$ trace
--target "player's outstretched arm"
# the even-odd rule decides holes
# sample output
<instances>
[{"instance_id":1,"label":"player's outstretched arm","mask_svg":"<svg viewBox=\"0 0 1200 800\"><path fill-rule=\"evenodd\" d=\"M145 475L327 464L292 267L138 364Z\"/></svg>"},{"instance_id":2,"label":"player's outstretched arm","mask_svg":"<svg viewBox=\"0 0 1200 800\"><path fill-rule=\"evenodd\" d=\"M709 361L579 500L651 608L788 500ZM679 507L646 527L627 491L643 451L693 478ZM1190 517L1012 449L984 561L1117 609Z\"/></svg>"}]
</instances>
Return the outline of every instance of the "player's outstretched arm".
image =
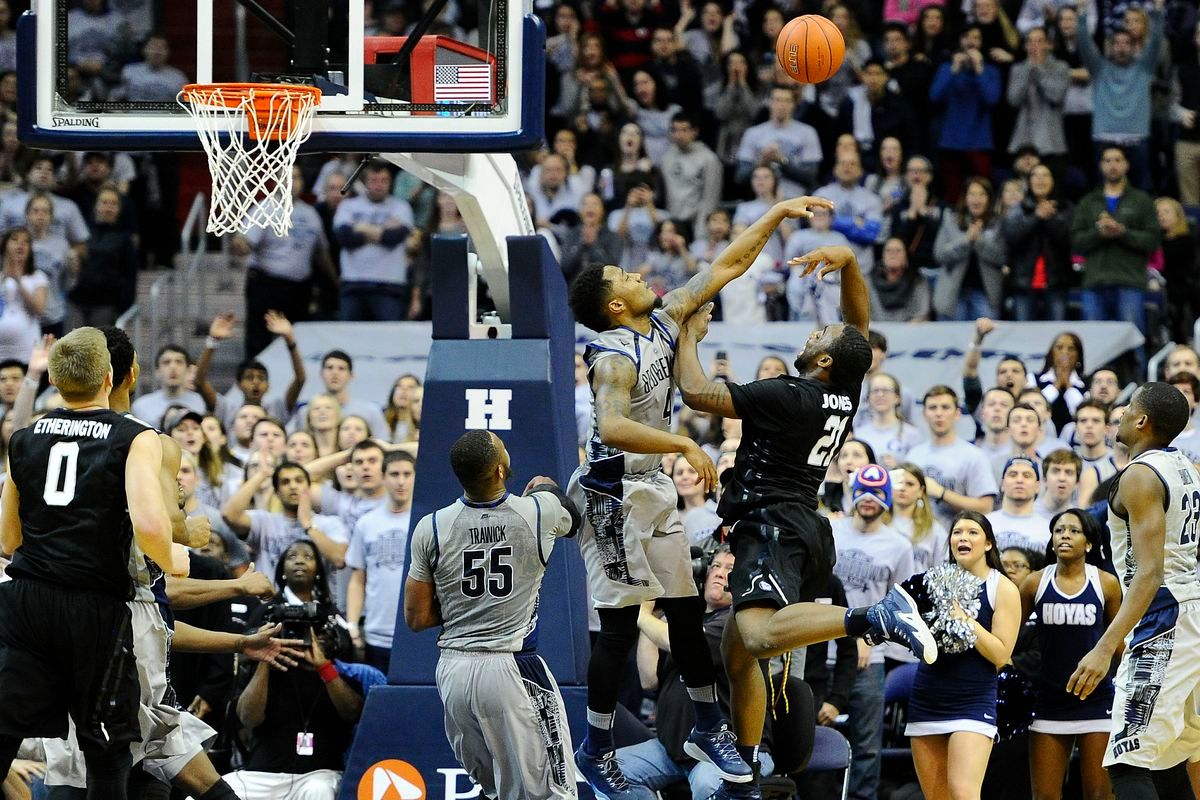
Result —
<instances>
[{"instance_id":1,"label":"player's outstretched arm","mask_svg":"<svg viewBox=\"0 0 1200 800\"><path fill-rule=\"evenodd\" d=\"M823 198L805 196L777 203L764 215L735 238L709 266L699 271L684 286L669 293L663 299L664 310L681 324L702 306L714 299L722 288L745 273L749 269L782 221L789 219L811 218L813 208L826 208L833 211L833 202Z\"/></svg>"},{"instance_id":2,"label":"player's outstretched arm","mask_svg":"<svg viewBox=\"0 0 1200 800\"><path fill-rule=\"evenodd\" d=\"M841 309L844 322L866 336L868 332L870 321L870 309L869 290L859 267L856 256L850 248L843 246L832 246L817 249L791 260L788 265L804 267L802 275L809 275L821 265L817 278L823 278L827 275L836 272L841 272Z\"/></svg>"},{"instance_id":3,"label":"player's outstretched arm","mask_svg":"<svg viewBox=\"0 0 1200 800\"><path fill-rule=\"evenodd\" d=\"M171 572L172 560L172 533L171 522L165 505L159 476L162 465L162 448L157 431L147 429L135 437L130 447L126 461L125 476L125 487L130 517L135 538L142 551L166 572Z\"/></svg>"},{"instance_id":4,"label":"player's outstretched arm","mask_svg":"<svg viewBox=\"0 0 1200 800\"><path fill-rule=\"evenodd\" d=\"M691 439L664 431L630 420L631 392L637 381L637 373L630 361L622 357L610 356L595 361L593 383L595 394L595 412L600 439L606 445L626 452L647 454L658 453L681 453L697 470L708 491L715 489L717 477L715 467L710 458ZM664 410L665 416L671 413L669 408Z\"/></svg>"},{"instance_id":5,"label":"player's outstretched arm","mask_svg":"<svg viewBox=\"0 0 1200 800\"><path fill-rule=\"evenodd\" d=\"M685 403L695 410L733 418L738 418L727 383L723 381L708 380L698 355L698 344L706 336L713 306L709 303L690 317L683 326L679 340L676 355L675 376Z\"/></svg>"},{"instance_id":6,"label":"player's outstretched arm","mask_svg":"<svg viewBox=\"0 0 1200 800\"><path fill-rule=\"evenodd\" d=\"M1112 659L1119 650L1124 640L1148 609L1163 580L1165 540L1164 486L1155 472L1143 464L1134 464L1123 473L1113 503L1113 510L1129 520L1131 545L1136 565L1134 575L1126 591L1120 607L1097 644L1079 663L1065 689L1085 700L1108 673Z\"/></svg>"}]
</instances>

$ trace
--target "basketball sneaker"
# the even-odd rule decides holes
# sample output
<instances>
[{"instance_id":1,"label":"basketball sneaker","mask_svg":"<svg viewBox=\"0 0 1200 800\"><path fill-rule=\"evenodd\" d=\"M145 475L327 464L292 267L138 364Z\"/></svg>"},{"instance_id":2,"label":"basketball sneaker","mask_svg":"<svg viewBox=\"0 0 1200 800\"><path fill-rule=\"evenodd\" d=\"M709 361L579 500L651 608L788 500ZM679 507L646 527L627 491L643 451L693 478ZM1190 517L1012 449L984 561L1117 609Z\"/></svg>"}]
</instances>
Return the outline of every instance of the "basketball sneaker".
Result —
<instances>
[{"instance_id":1,"label":"basketball sneaker","mask_svg":"<svg viewBox=\"0 0 1200 800\"><path fill-rule=\"evenodd\" d=\"M888 641L899 643L911 650L918 658L928 664L934 663L938 655L936 642L931 632L921 617L916 603L900 585L893 585L884 598L867 609L866 616L871 628L862 638L872 646Z\"/></svg>"},{"instance_id":2,"label":"basketball sneaker","mask_svg":"<svg viewBox=\"0 0 1200 800\"><path fill-rule=\"evenodd\" d=\"M706 732L693 728L683 746L685 753L697 761L706 762L715 767L723 779L735 783L746 783L753 780L754 771L737 752L737 737L726 722L716 729Z\"/></svg>"},{"instance_id":3,"label":"basketball sneaker","mask_svg":"<svg viewBox=\"0 0 1200 800\"><path fill-rule=\"evenodd\" d=\"M591 787L595 795L602 800L645 800L656 796L647 789L631 785L622 772L616 757L615 751L611 750L593 755L587 753L582 746L575 753L575 761L579 772Z\"/></svg>"}]
</instances>

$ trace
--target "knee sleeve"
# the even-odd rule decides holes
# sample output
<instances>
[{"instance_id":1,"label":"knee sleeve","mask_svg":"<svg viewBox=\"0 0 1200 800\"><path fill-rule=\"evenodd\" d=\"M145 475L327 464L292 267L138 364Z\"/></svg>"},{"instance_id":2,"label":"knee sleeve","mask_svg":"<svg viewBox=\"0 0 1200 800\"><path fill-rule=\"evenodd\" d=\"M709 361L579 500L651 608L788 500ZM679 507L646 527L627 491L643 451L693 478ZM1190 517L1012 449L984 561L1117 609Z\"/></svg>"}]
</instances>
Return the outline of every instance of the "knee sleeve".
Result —
<instances>
[{"instance_id":1,"label":"knee sleeve","mask_svg":"<svg viewBox=\"0 0 1200 800\"><path fill-rule=\"evenodd\" d=\"M1116 764L1107 768L1113 793L1116 800L1160 800L1155 787L1150 770L1123 764Z\"/></svg>"},{"instance_id":2,"label":"knee sleeve","mask_svg":"<svg viewBox=\"0 0 1200 800\"><path fill-rule=\"evenodd\" d=\"M667 615L668 635L674 662L678 667L685 684L691 688L709 686L715 682L716 674L712 655L703 631L703 617L706 606L702 597L689 597L661 599L659 605Z\"/></svg>"},{"instance_id":3,"label":"knee sleeve","mask_svg":"<svg viewBox=\"0 0 1200 800\"><path fill-rule=\"evenodd\" d=\"M593 644L588 671L588 709L604 714L613 713L621 687L621 680L625 673L625 664L637 641L638 635L637 621L640 606L598 610L602 629Z\"/></svg>"},{"instance_id":4,"label":"knee sleeve","mask_svg":"<svg viewBox=\"0 0 1200 800\"><path fill-rule=\"evenodd\" d=\"M88 800L125 800L128 796L127 785L132 763L132 757L128 743L121 743L108 748L84 750L84 755L88 776Z\"/></svg>"}]
</instances>

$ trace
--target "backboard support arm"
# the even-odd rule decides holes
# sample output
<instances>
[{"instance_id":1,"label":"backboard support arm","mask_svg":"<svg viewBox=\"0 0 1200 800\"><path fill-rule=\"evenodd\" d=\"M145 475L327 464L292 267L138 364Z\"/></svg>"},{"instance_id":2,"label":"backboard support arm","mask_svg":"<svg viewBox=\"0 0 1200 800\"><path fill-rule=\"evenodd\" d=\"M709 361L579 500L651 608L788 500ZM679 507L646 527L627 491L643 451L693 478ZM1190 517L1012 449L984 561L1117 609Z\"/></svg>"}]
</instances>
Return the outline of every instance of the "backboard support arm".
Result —
<instances>
[{"instance_id":1,"label":"backboard support arm","mask_svg":"<svg viewBox=\"0 0 1200 800\"><path fill-rule=\"evenodd\" d=\"M508 153L383 153L379 157L397 165L429 184L453 196L464 221L478 257L482 273L502 323L512 323L507 240L508 236L528 236L536 233L515 159ZM478 325L479 319L472 319L472 336L486 337L486 326Z\"/></svg>"}]
</instances>

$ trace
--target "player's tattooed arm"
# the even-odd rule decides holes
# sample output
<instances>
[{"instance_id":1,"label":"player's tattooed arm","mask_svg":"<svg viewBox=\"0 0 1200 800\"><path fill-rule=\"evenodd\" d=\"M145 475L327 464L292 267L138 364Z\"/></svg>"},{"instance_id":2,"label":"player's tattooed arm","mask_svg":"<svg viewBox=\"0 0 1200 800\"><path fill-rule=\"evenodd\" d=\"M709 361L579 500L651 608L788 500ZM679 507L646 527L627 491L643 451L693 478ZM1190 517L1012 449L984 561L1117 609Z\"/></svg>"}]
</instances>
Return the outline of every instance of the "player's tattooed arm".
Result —
<instances>
[{"instance_id":1,"label":"player's tattooed arm","mask_svg":"<svg viewBox=\"0 0 1200 800\"><path fill-rule=\"evenodd\" d=\"M699 358L698 345L707 334L712 308L710 303L691 316L683 326L677 347L675 376L686 405L698 411L718 414L724 417L738 418L727 382L708 379Z\"/></svg>"},{"instance_id":2,"label":"player's tattooed arm","mask_svg":"<svg viewBox=\"0 0 1200 800\"><path fill-rule=\"evenodd\" d=\"M717 482L715 466L707 454L691 439L630 420L631 392L637 381L637 373L630 360L616 355L600 358L594 362L593 383L595 394L595 413L600 440L606 445L626 452L647 454L658 453L681 453L696 469L708 491L715 489Z\"/></svg>"},{"instance_id":3,"label":"player's tattooed arm","mask_svg":"<svg viewBox=\"0 0 1200 800\"><path fill-rule=\"evenodd\" d=\"M778 202L764 215L735 238L709 266L697 272L684 286L669 293L663 299L664 310L677 321L682 323L702 306L714 299L722 288L745 273L754 262L782 222L789 219L812 218L811 208L834 209L834 204L827 199L806 196Z\"/></svg>"},{"instance_id":4,"label":"player's tattooed arm","mask_svg":"<svg viewBox=\"0 0 1200 800\"><path fill-rule=\"evenodd\" d=\"M848 246L831 246L816 249L789 261L789 266L804 266L803 275L810 275L819 265L818 280L833 272L840 272L841 290L840 298L843 321L866 336L868 332L870 317L869 291L855 255Z\"/></svg>"},{"instance_id":5,"label":"player's tattooed arm","mask_svg":"<svg viewBox=\"0 0 1200 800\"><path fill-rule=\"evenodd\" d=\"M1136 565L1135 572L1118 610L1094 648L1082 658L1065 689L1085 700L1107 675L1112 661L1126 637L1145 614L1163 581L1166 528L1164 486L1157 474L1145 465L1133 464L1122 475L1111 507L1114 512L1129 520L1131 546Z\"/></svg>"}]
</instances>

